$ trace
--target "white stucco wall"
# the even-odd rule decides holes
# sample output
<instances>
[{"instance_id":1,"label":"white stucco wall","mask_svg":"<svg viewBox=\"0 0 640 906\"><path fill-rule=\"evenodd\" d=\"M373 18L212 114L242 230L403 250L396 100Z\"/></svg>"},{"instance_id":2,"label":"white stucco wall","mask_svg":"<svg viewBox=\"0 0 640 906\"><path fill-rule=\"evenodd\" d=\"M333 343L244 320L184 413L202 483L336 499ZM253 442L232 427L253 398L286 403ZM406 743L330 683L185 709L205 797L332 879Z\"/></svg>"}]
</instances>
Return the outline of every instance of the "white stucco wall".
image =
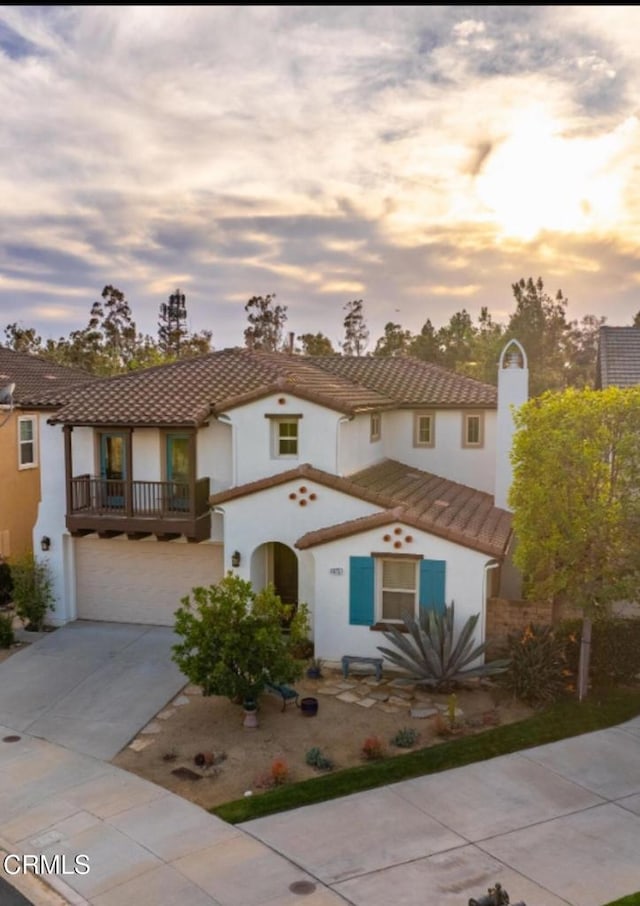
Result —
<instances>
[{"instance_id":1,"label":"white stucco wall","mask_svg":"<svg viewBox=\"0 0 640 906\"><path fill-rule=\"evenodd\" d=\"M232 426L213 419L209 425L199 429L197 437L197 477L210 477L210 493L214 493L227 488L233 484L232 435Z\"/></svg>"},{"instance_id":2,"label":"white stucco wall","mask_svg":"<svg viewBox=\"0 0 640 906\"><path fill-rule=\"evenodd\" d=\"M64 477L65 473L63 433L61 427L47 425L47 415L40 415L39 427L41 476L41 498L33 535L33 543L35 555L49 564L55 600L55 610L50 619L51 623L59 625L75 618L75 597L71 578L74 574L73 565L73 548L70 536L66 533L65 524L66 498ZM40 539L46 535L52 540L49 552L41 552Z\"/></svg>"},{"instance_id":3,"label":"white stucco wall","mask_svg":"<svg viewBox=\"0 0 640 906\"><path fill-rule=\"evenodd\" d=\"M294 468L301 463L310 462L318 468L336 474L337 424L341 417L339 413L282 392L236 408L225 414L233 426L234 436L235 477L234 484L238 485ZM280 457L273 455L273 419L265 416L284 417L288 415L302 415L299 421L298 452L297 457Z\"/></svg>"},{"instance_id":4,"label":"white stucco wall","mask_svg":"<svg viewBox=\"0 0 640 906\"><path fill-rule=\"evenodd\" d=\"M317 546L304 552L313 554L315 572L314 607L314 643L317 656L337 662L344 654L380 657L377 646L386 644L382 633L365 626L353 626L349 624L349 556L369 556L373 553L392 552L391 543L382 541L385 534L393 534L393 526L385 526L344 539ZM447 603L455 602L456 626L462 626L469 616L482 614L478 626L478 641L483 641L485 594L485 567L489 560L487 556L417 530L409 526L406 531L414 540L403 552L421 554L427 559L446 561L445 598ZM338 575L330 570L343 570Z\"/></svg>"},{"instance_id":5,"label":"white stucco wall","mask_svg":"<svg viewBox=\"0 0 640 906\"><path fill-rule=\"evenodd\" d=\"M351 420L343 419L339 426L339 451L338 474L347 476L376 463L385 457L383 438L388 426L386 419L387 413L381 413L381 437L379 441L370 442L370 431L371 417L369 413L356 415Z\"/></svg>"},{"instance_id":6,"label":"white stucco wall","mask_svg":"<svg viewBox=\"0 0 640 906\"><path fill-rule=\"evenodd\" d=\"M396 410L385 414L385 424L382 438L385 457L397 460L448 479L468 485L488 493L494 493L495 448L496 440L496 410L482 410L484 414L484 445L480 448L464 448L462 444L463 420L463 410L437 410L435 416L435 447L413 447L414 410Z\"/></svg>"},{"instance_id":7,"label":"white stucco wall","mask_svg":"<svg viewBox=\"0 0 640 906\"><path fill-rule=\"evenodd\" d=\"M378 512L379 508L304 478L290 482L223 504L225 540L225 572L231 570L231 555L236 549L241 555L241 565L234 572L259 587L265 580L264 563L261 550L254 556L257 549L270 542L280 542L291 548L297 554L299 580L298 597L314 610L314 560L312 552L296 550L294 546L297 539L309 531ZM296 501L289 498L292 492L297 495ZM307 500L306 506L300 506L300 500ZM317 495L315 500L310 499L311 494Z\"/></svg>"}]
</instances>

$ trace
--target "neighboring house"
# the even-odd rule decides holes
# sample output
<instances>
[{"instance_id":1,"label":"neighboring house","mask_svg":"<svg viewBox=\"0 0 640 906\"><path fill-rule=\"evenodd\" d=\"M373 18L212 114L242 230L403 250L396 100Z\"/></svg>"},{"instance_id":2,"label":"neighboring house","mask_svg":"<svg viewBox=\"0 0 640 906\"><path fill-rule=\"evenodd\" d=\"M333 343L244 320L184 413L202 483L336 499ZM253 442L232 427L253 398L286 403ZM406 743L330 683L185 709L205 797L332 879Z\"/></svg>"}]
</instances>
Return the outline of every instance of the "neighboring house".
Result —
<instances>
[{"instance_id":1,"label":"neighboring house","mask_svg":"<svg viewBox=\"0 0 640 906\"><path fill-rule=\"evenodd\" d=\"M494 387L411 358L308 357L233 349L92 383L57 412L46 429L47 470L36 533L52 537L50 559L58 595L57 621L77 618L171 624L180 599L194 586L215 583L230 569L260 587L271 581L285 602L309 604L317 655L334 660L344 654L375 654L381 636L374 631L400 618L401 612L455 601L460 618L483 611L486 597L509 550L511 529L505 496L510 482L511 406L526 400L526 358L514 341L500 359L499 398Z\"/></svg>"},{"instance_id":2,"label":"neighboring house","mask_svg":"<svg viewBox=\"0 0 640 906\"><path fill-rule=\"evenodd\" d=\"M91 380L92 376L80 371L56 365L31 355L0 347L0 556L6 558L17 557L32 550L33 529L36 521L40 496L39 443L39 415L45 412L47 417L67 399L71 390Z\"/></svg>"},{"instance_id":3,"label":"neighboring house","mask_svg":"<svg viewBox=\"0 0 640 906\"><path fill-rule=\"evenodd\" d=\"M614 327L604 326L600 328L598 349L596 379L596 389L605 389L610 386L629 387L640 385L640 327Z\"/></svg>"}]
</instances>

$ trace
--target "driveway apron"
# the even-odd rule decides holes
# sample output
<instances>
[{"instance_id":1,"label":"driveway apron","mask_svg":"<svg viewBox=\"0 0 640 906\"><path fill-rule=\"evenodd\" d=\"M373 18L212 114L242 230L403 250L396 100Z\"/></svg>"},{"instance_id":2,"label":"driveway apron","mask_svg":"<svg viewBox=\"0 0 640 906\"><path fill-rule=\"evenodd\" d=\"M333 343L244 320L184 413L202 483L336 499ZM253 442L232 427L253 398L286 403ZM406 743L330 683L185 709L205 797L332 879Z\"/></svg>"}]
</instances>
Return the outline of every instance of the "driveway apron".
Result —
<instances>
[{"instance_id":1,"label":"driveway apron","mask_svg":"<svg viewBox=\"0 0 640 906\"><path fill-rule=\"evenodd\" d=\"M0 664L0 722L3 726L57 743L80 753L106 760L112 759L187 682L171 659L171 647L178 639L170 628L129 624L110 624L78 621L52 632Z\"/></svg>"}]
</instances>

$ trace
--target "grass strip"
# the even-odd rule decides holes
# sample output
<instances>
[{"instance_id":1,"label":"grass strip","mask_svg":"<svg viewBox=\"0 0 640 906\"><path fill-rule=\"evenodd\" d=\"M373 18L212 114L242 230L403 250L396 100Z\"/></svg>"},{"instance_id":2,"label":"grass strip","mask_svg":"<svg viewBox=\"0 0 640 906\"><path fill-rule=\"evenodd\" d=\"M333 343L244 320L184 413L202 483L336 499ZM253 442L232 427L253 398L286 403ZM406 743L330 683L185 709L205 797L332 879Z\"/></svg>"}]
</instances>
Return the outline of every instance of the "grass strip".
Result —
<instances>
[{"instance_id":1,"label":"grass strip","mask_svg":"<svg viewBox=\"0 0 640 906\"><path fill-rule=\"evenodd\" d=\"M627 896L605 905L608 906L640 906L640 892Z\"/></svg>"},{"instance_id":2,"label":"grass strip","mask_svg":"<svg viewBox=\"0 0 640 906\"><path fill-rule=\"evenodd\" d=\"M585 702L563 701L523 721L490 729L479 734L456 739L399 756L338 771L260 794L226 803L211 809L213 813L232 824L374 788L418 776L431 774L619 724L640 714L640 689L619 689L605 693L595 693Z\"/></svg>"}]
</instances>

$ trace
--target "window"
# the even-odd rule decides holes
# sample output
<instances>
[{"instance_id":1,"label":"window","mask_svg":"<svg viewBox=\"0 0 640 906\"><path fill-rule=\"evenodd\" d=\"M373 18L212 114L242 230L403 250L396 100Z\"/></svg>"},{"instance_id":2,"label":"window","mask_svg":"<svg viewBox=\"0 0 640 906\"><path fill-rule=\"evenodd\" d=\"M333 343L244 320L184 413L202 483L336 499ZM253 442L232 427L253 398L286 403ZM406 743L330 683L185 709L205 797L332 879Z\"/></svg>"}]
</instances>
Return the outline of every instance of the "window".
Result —
<instances>
[{"instance_id":1,"label":"window","mask_svg":"<svg viewBox=\"0 0 640 906\"><path fill-rule=\"evenodd\" d=\"M432 412L416 412L414 416L414 447L431 447L435 446L435 414Z\"/></svg>"},{"instance_id":2,"label":"window","mask_svg":"<svg viewBox=\"0 0 640 906\"><path fill-rule=\"evenodd\" d=\"M381 435L381 415L378 411L371 414L370 421L370 442L380 441Z\"/></svg>"},{"instance_id":3,"label":"window","mask_svg":"<svg viewBox=\"0 0 640 906\"><path fill-rule=\"evenodd\" d=\"M289 457L294 458L298 456L298 419L283 419L275 419L273 423L274 431L274 455L277 457Z\"/></svg>"},{"instance_id":4,"label":"window","mask_svg":"<svg viewBox=\"0 0 640 906\"><path fill-rule=\"evenodd\" d=\"M380 583L380 620L384 622L401 621L404 613L414 616L416 612L417 570L417 561L401 559L383 559L379 561Z\"/></svg>"},{"instance_id":5,"label":"window","mask_svg":"<svg viewBox=\"0 0 640 906\"><path fill-rule=\"evenodd\" d=\"M484 417L483 413L465 413L463 419L463 432L462 445L467 448L474 447L482 447L484 443Z\"/></svg>"},{"instance_id":6,"label":"window","mask_svg":"<svg viewBox=\"0 0 640 906\"><path fill-rule=\"evenodd\" d=\"M18 465L19 469L35 467L37 465L36 432L35 418L31 417L20 417L18 420Z\"/></svg>"}]
</instances>

